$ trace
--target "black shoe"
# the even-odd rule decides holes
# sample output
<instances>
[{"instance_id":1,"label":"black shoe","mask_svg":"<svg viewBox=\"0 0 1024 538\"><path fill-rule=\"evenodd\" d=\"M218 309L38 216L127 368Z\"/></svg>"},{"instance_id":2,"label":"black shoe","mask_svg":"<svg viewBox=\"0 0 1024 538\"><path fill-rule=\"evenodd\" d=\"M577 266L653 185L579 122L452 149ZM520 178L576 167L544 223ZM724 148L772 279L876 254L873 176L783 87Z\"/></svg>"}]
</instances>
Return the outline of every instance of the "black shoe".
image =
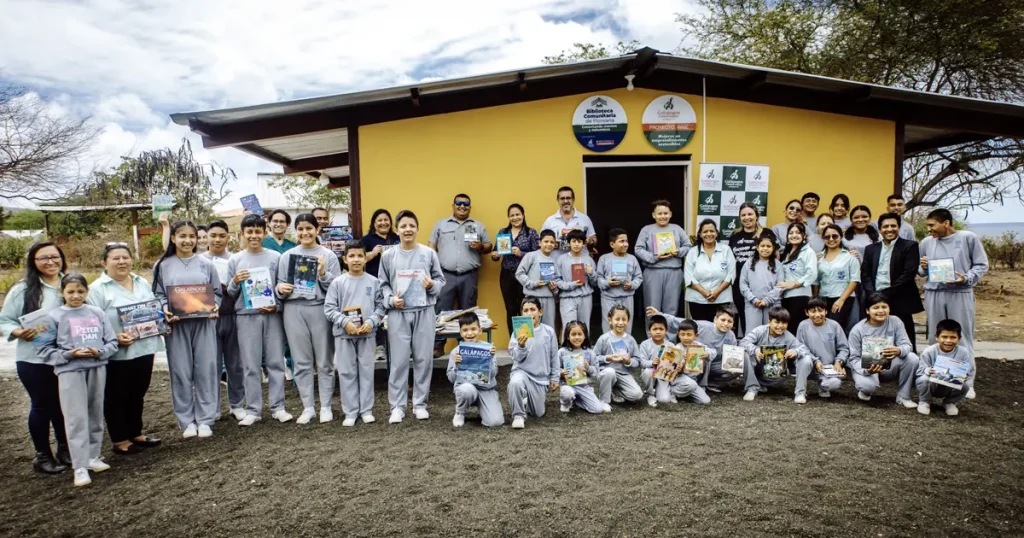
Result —
<instances>
[{"instance_id":1,"label":"black shoe","mask_svg":"<svg viewBox=\"0 0 1024 538\"><path fill-rule=\"evenodd\" d=\"M143 452L143 448L131 442L125 449L118 448L117 446L112 446L112 450L114 454L123 455L130 455L137 454Z\"/></svg>"},{"instance_id":2,"label":"black shoe","mask_svg":"<svg viewBox=\"0 0 1024 538\"><path fill-rule=\"evenodd\" d=\"M143 440L132 440L132 444L148 448L159 446L161 444L161 440L157 438L149 436L144 436Z\"/></svg>"},{"instance_id":3,"label":"black shoe","mask_svg":"<svg viewBox=\"0 0 1024 538\"><path fill-rule=\"evenodd\" d=\"M37 452L36 457L33 461L33 469L37 472L47 474L59 474L67 470L68 467L57 462L49 450L42 452Z\"/></svg>"},{"instance_id":4,"label":"black shoe","mask_svg":"<svg viewBox=\"0 0 1024 538\"><path fill-rule=\"evenodd\" d=\"M72 468L72 461L69 450L68 445L59 443L57 444L56 461L59 463L67 467L68 468Z\"/></svg>"}]
</instances>

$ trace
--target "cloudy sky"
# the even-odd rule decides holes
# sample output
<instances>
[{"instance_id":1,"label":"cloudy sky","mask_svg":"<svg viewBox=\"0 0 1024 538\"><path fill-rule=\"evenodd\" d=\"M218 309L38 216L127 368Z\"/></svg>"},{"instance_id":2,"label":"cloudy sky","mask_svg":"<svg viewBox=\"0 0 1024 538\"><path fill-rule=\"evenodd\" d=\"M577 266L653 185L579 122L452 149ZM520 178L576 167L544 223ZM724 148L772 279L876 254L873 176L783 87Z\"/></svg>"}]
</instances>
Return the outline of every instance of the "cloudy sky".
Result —
<instances>
[{"instance_id":1,"label":"cloudy sky","mask_svg":"<svg viewBox=\"0 0 1024 538\"><path fill-rule=\"evenodd\" d=\"M257 172L278 172L281 168L233 149L202 151L200 138L169 121L168 113L241 106L450 78L537 65L545 55L555 54L578 41L611 44L631 38L663 51L674 51L683 39L674 15L694 10L689 0L519 0L504 2L473 0L365 0L288 0L148 0L141 2L110 0L0 0L0 78L25 86L63 114L90 118L103 129L90 160L99 168L116 164L119 156L148 149L178 146L182 137L190 137L200 159L232 167L241 179L231 189L237 193L250 191ZM1021 220L1005 210L974 218L991 222ZM233 196L227 207L239 205Z\"/></svg>"}]
</instances>

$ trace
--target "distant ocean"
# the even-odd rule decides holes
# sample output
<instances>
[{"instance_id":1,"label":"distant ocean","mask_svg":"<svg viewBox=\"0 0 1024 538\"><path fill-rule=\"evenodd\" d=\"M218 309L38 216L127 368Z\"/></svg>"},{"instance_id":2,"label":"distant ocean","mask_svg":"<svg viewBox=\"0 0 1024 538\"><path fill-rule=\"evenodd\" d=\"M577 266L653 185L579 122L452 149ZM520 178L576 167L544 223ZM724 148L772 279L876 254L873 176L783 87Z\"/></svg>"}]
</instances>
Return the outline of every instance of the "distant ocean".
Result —
<instances>
[{"instance_id":1,"label":"distant ocean","mask_svg":"<svg viewBox=\"0 0 1024 538\"><path fill-rule=\"evenodd\" d=\"M982 223L976 224L968 223L968 229L974 232L980 236L999 237L1004 233L1008 231L1012 231L1017 233L1019 238L1024 238L1024 222L1016 222L1014 223Z\"/></svg>"}]
</instances>

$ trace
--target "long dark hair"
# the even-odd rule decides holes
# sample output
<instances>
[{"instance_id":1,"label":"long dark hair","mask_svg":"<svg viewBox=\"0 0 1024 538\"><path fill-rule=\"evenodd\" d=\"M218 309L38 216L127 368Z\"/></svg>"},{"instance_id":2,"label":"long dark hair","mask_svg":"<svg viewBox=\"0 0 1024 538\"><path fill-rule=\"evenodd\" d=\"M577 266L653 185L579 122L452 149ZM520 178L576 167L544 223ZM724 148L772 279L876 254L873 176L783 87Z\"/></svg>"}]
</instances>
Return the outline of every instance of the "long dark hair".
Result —
<instances>
[{"instance_id":1,"label":"long dark hair","mask_svg":"<svg viewBox=\"0 0 1024 538\"><path fill-rule=\"evenodd\" d=\"M61 273L67 272L67 266L66 257L59 245L49 241L34 243L28 250L26 262L26 275L23 281L26 289L24 297L24 303L22 315L28 314L40 309L42 306L42 289L41 274L36 264L35 258L38 252L44 248L49 247L54 247L58 252L61 257Z\"/></svg>"},{"instance_id":2,"label":"long dark hair","mask_svg":"<svg viewBox=\"0 0 1024 538\"><path fill-rule=\"evenodd\" d=\"M801 223L792 223L787 227L787 231L785 241L785 248L783 252L784 263L790 263L796 258L801 250L807 243L807 238L806 227ZM794 245L789 242L788 238L789 232L795 227L797 227L804 237L803 241L798 245Z\"/></svg>"},{"instance_id":3,"label":"long dark hair","mask_svg":"<svg viewBox=\"0 0 1024 538\"><path fill-rule=\"evenodd\" d=\"M390 240L398 237L394 230L395 225L395 221L389 211L383 208L379 208L373 212L370 221L371 233L376 233L375 222L380 215L386 215L391 223L387 235L386 240Z\"/></svg>"},{"instance_id":4,"label":"long dark hair","mask_svg":"<svg viewBox=\"0 0 1024 538\"><path fill-rule=\"evenodd\" d=\"M778 251L778 245L774 233L769 230L765 230L758 237L755 247L759 247L761 242L766 241L770 242L772 246L772 251L768 259L768 267L772 273L776 273L776 259ZM758 252L755 256L751 257L750 270L754 272L757 264L760 260L760 255Z\"/></svg>"},{"instance_id":5,"label":"long dark hair","mask_svg":"<svg viewBox=\"0 0 1024 538\"><path fill-rule=\"evenodd\" d=\"M195 223L190 220L176 221L171 227L170 232L170 238L166 251L158 260L154 265L153 274L153 281L151 287L154 293L160 281L160 275L163 262L170 257L177 254L177 248L173 240L176 233L181 227L191 227L197 231L197 246L198 244L198 228ZM195 254L197 248L193 248L193 254Z\"/></svg>"},{"instance_id":6,"label":"long dark hair","mask_svg":"<svg viewBox=\"0 0 1024 538\"><path fill-rule=\"evenodd\" d=\"M843 233L842 229L837 225L833 223L828 225L822 230L821 235L824 244L824 237L825 233L829 230L833 230L837 232L840 236L840 243L839 250L845 250L845 246L844 246L842 241ZM827 252L829 247L825 244L822 252Z\"/></svg>"},{"instance_id":7,"label":"long dark hair","mask_svg":"<svg viewBox=\"0 0 1024 538\"><path fill-rule=\"evenodd\" d=\"M849 210L849 216L851 223L844 235L845 239L852 240L856 233L853 227L853 214L858 211L866 211L870 220L871 212L867 206L859 205ZM866 233L870 238L872 243L879 241L879 232L869 223L866 228Z\"/></svg>"},{"instance_id":8,"label":"long dark hair","mask_svg":"<svg viewBox=\"0 0 1024 538\"><path fill-rule=\"evenodd\" d=\"M572 345L569 339L571 329L578 327L582 330L584 337L583 343L581 345L581 349L590 349L590 339L586 324L578 320L574 320L567 323L563 329L563 338L562 347L568 350L572 351L573 349Z\"/></svg>"},{"instance_id":9,"label":"long dark hair","mask_svg":"<svg viewBox=\"0 0 1024 538\"><path fill-rule=\"evenodd\" d=\"M523 221L521 227L524 230L528 229L525 213L523 206L518 203L513 203L508 206L506 212L506 216L514 208L519 210L523 215ZM510 233L512 228L511 221L504 230Z\"/></svg>"},{"instance_id":10,"label":"long dark hair","mask_svg":"<svg viewBox=\"0 0 1024 538\"><path fill-rule=\"evenodd\" d=\"M850 209L850 200L848 196L842 193L838 194L833 197L829 206L829 211L834 213L833 209L836 204L836 202L840 200L843 201L844 205L847 209L847 215L852 214L852 209Z\"/></svg>"}]
</instances>

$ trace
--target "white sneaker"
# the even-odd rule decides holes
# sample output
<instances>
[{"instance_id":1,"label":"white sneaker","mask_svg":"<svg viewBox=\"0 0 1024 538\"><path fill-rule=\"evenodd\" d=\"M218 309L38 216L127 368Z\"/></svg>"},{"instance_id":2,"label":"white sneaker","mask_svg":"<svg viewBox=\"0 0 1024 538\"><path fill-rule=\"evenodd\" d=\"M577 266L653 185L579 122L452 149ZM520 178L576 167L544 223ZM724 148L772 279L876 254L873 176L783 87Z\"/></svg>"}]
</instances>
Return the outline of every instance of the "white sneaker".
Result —
<instances>
[{"instance_id":1,"label":"white sneaker","mask_svg":"<svg viewBox=\"0 0 1024 538\"><path fill-rule=\"evenodd\" d=\"M106 463L100 458L96 458L90 460L88 464L88 470L95 472L102 472L110 469L110 465Z\"/></svg>"},{"instance_id":2,"label":"white sneaker","mask_svg":"<svg viewBox=\"0 0 1024 538\"><path fill-rule=\"evenodd\" d=\"M292 381L294 377L292 371L286 365L284 372L286 382L287 381Z\"/></svg>"},{"instance_id":3,"label":"white sneaker","mask_svg":"<svg viewBox=\"0 0 1024 538\"><path fill-rule=\"evenodd\" d=\"M238 426L244 426L248 427L261 420L261 417L254 415L246 415L243 419L239 421Z\"/></svg>"},{"instance_id":4,"label":"white sneaker","mask_svg":"<svg viewBox=\"0 0 1024 538\"><path fill-rule=\"evenodd\" d=\"M966 399L973 400L976 398L976 393L973 387L970 387L965 397Z\"/></svg>"},{"instance_id":5,"label":"white sneaker","mask_svg":"<svg viewBox=\"0 0 1024 538\"><path fill-rule=\"evenodd\" d=\"M512 428L515 429L525 429L525 418L521 416L513 417Z\"/></svg>"},{"instance_id":6,"label":"white sneaker","mask_svg":"<svg viewBox=\"0 0 1024 538\"><path fill-rule=\"evenodd\" d=\"M560 410L562 413L566 413L570 412L571 408L571 405L560 404Z\"/></svg>"},{"instance_id":7,"label":"white sneaker","mask_svg":"<svg viewBox=\"0 0 1024 538\"><path fill-rule=\"evenodd\" d=\"M944 405L946 416L957 416L959 413L958 407L954 404L946 404Z\"/></svg>"},{"instance_id":8,"label":"white sneaker","mask_svg":"<svg viewBox=\"0 0 1024 538\"><path fill-rule=\"evenodd\" d=\"M918 407L918 404L917 404L911 400L907 400L899 399L896 402L906 408L910 409L914 409Z\"/></svg>"},{"instance_id":9,"label":"white sneaker","mask_svg":"<svg viewBox=\"0 0 1024 538\"><path fill-rule=\"evenodd\" d=\"M657 400L655 396L651 395L647 397L647 402L650 407L655 408L657 407Z\"/></svg>"},{"instance_id":10,"label":"white sneaker","mask_svg":"<svg viewBox=\"0 0 1024 538\"><path fill-rule=\"evenodd\" d=\"M347 417L343 420L342 425L344 427L354 427L356 424L356 418L348 417Z\"/></svg>"},{"instance_id":11,"label":"white sneaker","mask_svg":"<svg viewBox=\"0 0 1024 538\"><path fill-rule=\"evenodd\" d=\"M705 388L707 389L705 390L716 393L720 393L722 392L720 388L713 386L709 386Z\"/></svg>"},{"instance_id":12,"label":"white sneaker","mask_svg":"<svg viewBox=\"0 0 1024 538\"><path fill-rule=\"evenodd\" d=\"M293 416L285 410L281 409L273 413L271 417L282 423L290 422L293 418Z\"/></svg>"},{"instance_id":13,"label":"white sneaker","mask_svg":"<svg viewBox=\"0 0 1024 538\"><path fill-rule=\"evenodd\" d=\"M804 393L797 393L794 398L794 403L799 404L805 404L808 402Z\"/></svg>"},{"instance_id":14,"label":"white sneaker","mask_svg":"<svg viewBox=\"0 0 1024 538\"><path fill-rule=\"evenodd\" d=\"M305 408L298 418L296 419L296 423L300 425L305 425L309 423L317 415L312 408ZM277 418L276 415L275 413L275 418Z\"/></svg>"},{"instance_id":15,"label":"white sneaker","mask_svg":"<svg viewBox=\"0 0 1024 538\"><path fill-rule=\"evenodd\" d=\"M674 396L670 396L670 403L676 404L678 403L678 399Z\"/></svg>"},{"instance_id":16,"label":"white sneaker","mask_svg":"<svg viewBox=\"0 0 1024 538\"><path fill-rule=\"evenodd\" d=\"M333 411L329 408L321 408L319 415L319 423L327 423L333 421Z\"/></svg>"},{"instance_id":17,"label":"white sneaker","mask_svg":"<svg viewBox=\"0 0 1024 538\"><path fill-rule=\"evenodd\" d=\"M612 402L617 404L621 404L625 402L624 398L620 396L613 396L612 398Z\"/></svg>"},{"instance_id":18,"label":"white sneaker","mask_svg":"<svg viewBox=\"0 0 1024 538\"><path fill-rule=\"evenodd\" d=\"M403 410L397 408L392 411L389 420L389 424L396 424L401 423L404 418L405 414Z\"/></svg>"},{"instance_id":19,"label":"white sneaker","mask_svg":"<svg viewBox=\"0 0 1024 538\"><path fill-rule=\"evenodd\" d=\"M918 403L917 410L921 415L930 415L930 404L922 401Z\"/></svg>"},{"instance_id":20,"label":"white sneaker","mask_svg":"<svg viewBox=\"0 0 1024 538\"><path fill-rule=\"evenodd\" d=\"M87 468L74 469L74 487L80 487L89 485L92 481Z\"/></svg>"},{"instance_id":21,"label":"white sneaker","mask_svg":"<svg viewBox=\"0 0 1024 538\"><path fill-rule=\"evenodd\" d=\"M462 427L465 423L465 418L463 414L456 413L454 416L452 421L453 427Z\"/></svg>"},{"instance_id":22,"label":"white sneaker","mask_svg":"<svg viewBox=\"0 0 1024 538\"><path fill-rule=\"evenodd\" d=\"M612 409L610 405L606 403L602 403L602 412L605 413L611 413Z\"/></svg>"},{"instance_id":23,"label":"white sneaker","mask_svg":"<svg viewBox=\"0 0 1024 538\"><path fill-rule=\"evenodd\" d=\"M424 408L414 408L414 415L417 420L427 420L430 416L428 411Z\"/></svg>"},{"instance_id":24,"label":"white sneaker","mask_svg":"<svg viewBox=\"0 0 1024 538\"><path fill-rule=\"evenodd\" d=\"M754 400L757 395L758 391L751 390L753 391L750 391L746 392L743 398L744 401L754 401Z\"/></svg>"},{"instance_id":25,"label":"white sneaker","mask_svg":"<svg viewBox=\"0 0 1024 538\"><path fill-rule=\"evenodd\" d=\"M183 438L192 438L198 436L197 428L195 424L189 424L185 429L182 434Z\"/></svg>"},{"instance_id":26,"label":"white sneaker","mask_svg":"<svg viewBox=\"0 0 1024 538\"><path fill-rule=\"evenodd\" d=\"M375 422L375 418L372 414L366 413L368 414L365 414L360 417L364 424L367 424Z\"/></svg>"},{"instance_id":27,"label":"white sneaker","mask_svg":"<svg viewBox=\"0 0 1024 538\"><path fill-rule=\"evenodd\" d=\"M234 408L229 410L230 412L236 420L241 421L246 417L246 411L242 408Z\"/></svg>"},{"instance_id":28,"label":"white sneaker","mask_svg":"<svg viewBox=\"0 0 1024 538\"><path fill-rule=\"evenodd\" d=\"M200 425L198 428L198 438L208 438L213 436L212 429L207 425Z\"/></svg>"},{"instance_id":29,"label":"white sneaker","mask_svg":"<svg viewBox=\"0 0 1024 538\"><path fill-rule=\"evenodd\" d=\"M863 393L862 391L858 391L857 394L858 399L859 399L863 401L870 401L872 397L871 395Z\"/></svg>"},{"instance_id":30,"label":"white sneaker","mask_svg":"<svg viewBox=\"0 0 1024 538\"><path fill-rule=\"evenodd\" d=\"M819 389L819 393L818 394L820 398L826 398L826 399L831 397L830 391L821 389Z\"/></svg>"}]
</instances>

